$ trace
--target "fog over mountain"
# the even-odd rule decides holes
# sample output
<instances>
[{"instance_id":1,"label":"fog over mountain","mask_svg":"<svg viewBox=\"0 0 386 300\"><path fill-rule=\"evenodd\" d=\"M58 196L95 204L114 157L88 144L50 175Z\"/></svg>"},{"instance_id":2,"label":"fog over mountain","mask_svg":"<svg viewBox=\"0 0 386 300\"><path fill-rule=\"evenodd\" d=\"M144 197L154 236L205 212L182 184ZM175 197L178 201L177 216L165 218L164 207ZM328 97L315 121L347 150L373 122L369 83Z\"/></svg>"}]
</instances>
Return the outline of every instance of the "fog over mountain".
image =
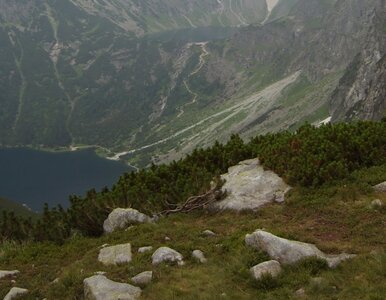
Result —
<instances>
[{"instance_id":1,"label":"fog over mountain","mask_svg":"<svg viewBox=\"0 0 386 300\"><path fill-rule=\"evenodd\" d=\"M246 137L261 133L295 128L307 121L313 123L332 117L333 122L357 119L380 119L385 113L385 67L386 27L385 0L282 0L276 1L254 0L210 0L200 1L148 0L144 1L124 0L111 1L83 0L44 1L38 0L14 1L0 0L0 144L4 146L28 145L38 147L97 145L116 153L129 152L131 161L140 165L177 158L196 147L209 145L216 139L224 141L234 132Z\"/></svg>"}]
</instances>

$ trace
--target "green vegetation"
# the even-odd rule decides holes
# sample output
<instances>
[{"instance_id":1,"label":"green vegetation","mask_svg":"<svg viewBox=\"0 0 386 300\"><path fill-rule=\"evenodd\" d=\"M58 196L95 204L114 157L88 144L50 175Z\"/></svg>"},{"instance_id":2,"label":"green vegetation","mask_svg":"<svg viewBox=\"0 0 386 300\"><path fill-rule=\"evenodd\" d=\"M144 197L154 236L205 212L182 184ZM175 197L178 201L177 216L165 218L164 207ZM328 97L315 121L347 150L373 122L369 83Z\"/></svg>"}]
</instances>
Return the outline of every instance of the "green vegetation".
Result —
<instances>
[{"instance_id":1,"label":"green vegetation","mask_svg":"<svg viewBox=\"0 0 386 300\"><path fill-rule=\"evenodd\" d=\"M11 239L51 240L62 242L76 232L89 236L99 236L102 232L102 223L112 209L116 207L133 207L150 215L175 206L192 196L204 193L209 189L211 181L227 171L229 167L245 159L259 157L263 165L279 174L291 185L302 187L315 187L330 184L337 180L349 179L353 171L386 164L386 122L359 122L347 124L326 125L318 128L306 124L294 132L284 132L259 136L246 143L237 135L232 136L228 143L223 145L217 142L209 149L197 149L185 158L167 165L154 166L135 172L124 174L110 190L106 188L100 192L91 189L85 197L70 196L71 206L67 211L60 207L49 209L46 205L42 218L35 223L30 220L5 217L0 225L0 235L3 240ZM217 180L219 188L221 183Z\"/></svg>"}]
</instances>

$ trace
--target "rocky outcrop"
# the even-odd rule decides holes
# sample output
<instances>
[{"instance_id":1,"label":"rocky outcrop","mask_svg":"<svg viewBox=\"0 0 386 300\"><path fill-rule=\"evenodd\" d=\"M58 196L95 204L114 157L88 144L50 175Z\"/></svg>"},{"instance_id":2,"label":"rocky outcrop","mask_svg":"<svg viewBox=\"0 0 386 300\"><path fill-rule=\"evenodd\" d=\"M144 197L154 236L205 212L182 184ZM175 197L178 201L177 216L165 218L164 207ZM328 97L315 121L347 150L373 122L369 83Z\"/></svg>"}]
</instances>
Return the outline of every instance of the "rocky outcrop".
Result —
<instances>
[{"instance_id":1,"label":"rocky outcrop","mask_svg":"<svg viewBox=\"0 0 386 300\"><path fill-rule=\"evenodd\" d=\"M282 264L293 264L310 257L315 257L326 261L329 267L333 268L339 265L343 261L356 256L344 253L339 255L328 255L319 250L315 245L301 242L284 239L267 232L260 230L256 230L253 234L246 234L245 241L247 245L259 250L266 252L272 259L276 260Z\"/></svg>"},{"instance_id":2,"label":"rocky outcrop","mask_svg":"<svg viewBox=\"0 0 386 300\"><path fill-rule=\"evenodd\" d=\"M0 279L2 279L8 277L12 277L18 275L20 272L18 270L6 271L8 270L3 270L1 271L0 269Z\"/></svg>"},{"instance_id":3,"label":"rocky outcrop","mask_svg":"<svg viewBox=\"0 0 386 300\"><path fill-rule=\"evenodd\" d=\"M26 289L15 287L13 287L7 294L4 298L3 300L9 300L18 299L18 298L27 294L28 294L29 291Z\"/></svg>"},{"instance_id":4,"label":"rocky outcrop","mask_svg":"<svg viewBox=\"0 0 386 300\"><path fill-rule=\"evenodd\" d=\"M183 256L178 252L168 247L160 247L153 253L152 258L152 263L153 265L157 265L164 262L175 263L176 263L181 266L182 265L184 265Z\"/></svg>"},{"instance_id":5,"label":"rocky outcrop","mask_svg":"<svg viewBox=\"0 0 386 300\"><path fill-rule=\"evenodd\" d=\"M260 280L263 276L268 275L272 277L276 277L280 274L282 270L279 262L275 260L271 260L259 264L251 268L250 271L252 275L255 280Z\"/></svg>"},{"instance_id":6,"label":"rocky outcrop","mask_svg":"<svg viewBox=\"0 0 386 300\"><path fill-rule=\"evenodd\" d=\"M141 289L132 285L128 284L115 282L110 280L102 275L95 275L84 280L84 295L86 300L134 300L139 299L141 293Z\"/></svg>"},{"instance_id":7,"label":"rocky outcrop","mask_svg":"<svg viewBox=\"0 0 386 300\"><path fill-rule=\"evenodd\" d=\"M207 262L207 258L206 260L204 253L200 250L194 250L192 253L192 257L198 262L202 263L206 263Z\"/></svg>"},{"instance_id":8,"label":"rocky outcrop","mask_svg":"<svg viewBox=\"0 0 386 300\"><path fill-rule=\"evenodd\" d=\"M246 210L255 210L266 204L274 201L279 202L283 202L285 198L285 194L290 188L280 177L273 172L264 170L264 169L257 158L240 162L238 165L229 168L228 173L222 175L221 178L225 183L222 188L222 191L227 193L226 198L213 204L213 208L217 210L222 210L227 209L239 211Z\"/></svg>"},{"instance_id":9,"label":"rocky outcrop","mask_svg":"<svg viewBox=\"0 0 386 300\"><path fill-rule=\"evenodd\" d=\"M373 187L374 191L379 192L386 192L386 181L384 182L383 182L379 184L378 184Z\"/></svg>"},{"instance_id":10,"label":"rocky outcrop","mask_svg":"<svg viewBox=\"0 0 386 300\"><path fill-rule=\"evenodd\" d=\"M126 243L128 244L124 244L107 247L101 249L98 256L98 261L106 265L115 265L128 263L132 260L131 245L130 243Z\"/></svg>"},{"instance_id":11,"label":"rocky outcrop","mask_svg":"<svg viewBox=\"0 0 386 300\"><path fill-rule=\"evenodd\" d=\"M152 280L153 272L151 271L145 271L131 278L131 281L135 284L139 286L145 286L149 284Z\"/></svg>"},{"instance_id":12,"label":"rocky outcrop","mask_svg":"<svg viewBox=\"0 0 386 300\"><path fill-rule=\"evenodd\" d=\"M153 221L150 217L142 213L137 210L130 208L117 208L112 211L104 222L103 227L105 233L110 233L116 230L123 229L127 228L129 225L141 223L147 223Z\"/></svg>"}]
</instances>

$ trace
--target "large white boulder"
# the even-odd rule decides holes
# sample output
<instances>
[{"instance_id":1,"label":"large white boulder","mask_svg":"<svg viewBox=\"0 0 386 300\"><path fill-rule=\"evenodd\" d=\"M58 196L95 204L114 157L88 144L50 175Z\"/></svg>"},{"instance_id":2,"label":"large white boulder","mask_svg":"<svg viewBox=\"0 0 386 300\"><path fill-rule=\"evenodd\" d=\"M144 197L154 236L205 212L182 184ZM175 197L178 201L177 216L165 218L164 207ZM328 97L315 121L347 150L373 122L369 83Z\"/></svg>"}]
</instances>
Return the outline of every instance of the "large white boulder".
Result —
<instances>
[{"instance_id":1,"label":"large white boulder","mask_svg":"<svg viewBox=\"0 0 386 300\"><path fill-rule=\"evenodd\" d=\"M152 271L145 271L131 278L131 281L135 284L141 286L145 286L151 283L152 279L153 273Z\"/></svg>"},{"instance_id":2,"label":"large white boulder","mask_svg":"<svg viewBox=\"0 0 386 300\"><path fill-rule=\"evenodd\" d=\"M148 216L142 213L137 210L130 208L117 208L112 211L104 222L103 227L105 233L110 233L116 230L120 229L124 229L133 224L141 223L145 223L152 222L152 219Z\"/></svg>"},{"instance_id":3,"label":"large white boulder","mask_svg":"<svg viewBox=\"0 0 386 300\"><path fill-rule=\"evenodd\" d=\"M0 279L2 279L8 277L12 277L18 275L20 272L17 270L8 271L6 270L0 270Z\"/></svg>"},{"instance_id":4,"label":"large white boulder","mask_svg":"<svg viewBox=\"0 0 386 300\"><path fill-rule=\"evenodd\" d=\"M141 289L137 287L125 283L121 283L115 282L109 279L102 275L95 275L84 280L84 295L86 300L134 300L139 299L141 293Z\"/></svg>"},{"instance_id":5,"label":"large white boulder","mask_svg":"<svg viewBox=\"0 0 386 300\"><path fill-rule=\"evenodd\" d=\"M279 262L275 260L271 260L259 264L251 268L250 271L252 275L255 280L259 280L265 275L270 275L273 277L277 277L281 272L282 271L281 266Z\"/></svg>"},{"instance_id":6,"label":"large white boulder","mask_svg":"<svg viewBox=\"0 0 386 300\"><path fill-rule=\"evenodd\" d=\"M383 182L379 184L378 184L373 187L376 192L386 192L386 181L384 182Z\"/></svg>"},{"instance_id":7,"label":"large white boulder","mask_svg":"<svg viewBox=\"0 0 386 300\"><path fill-rule=\"evenodd\" d=\"M183 256L178 252L168 247L160 247L153 253L152 258L152 264L155 265L165 262L177 263L179 265L184 265Z\"/></svg>"},{"instance_id":8,"label":"large white boulder","mask_svg":"<svg viewBox=\"0 0 386 300\"><path fill-rule=\"evenodd\" d=\"M129 263L132 259L131 245L132 244L128 243L127 244L123 244L107 247L100 249L100 251L98 257L98 261L106 265L115 265Z\"/></svg>"},{"instance_id":9,"label":"large white boulder","mask_svg":"<svg viewBox=\"0 0 386 300\"><path fill-rule=\"evenodd\" d=\"M282 264L293 264L305 258L311 257L315 257L326 261L329 267L333 268L340 264L343 261L356 256L344 253L339 255L328 255L319 250L315 245L301 242L284 239L267 232L260 230L256 230L253 234L246 234L245 241L247 245L259 250L266 252L272 259L276 260Z\"/></svg>"},{"instance_id":10,"label":"large white boulder","mask_svg":"<svg viewBox=\"0 0 386 300\"><path fill-rule=\"evenodd\" d=\"M214 203L212 207L217 210L222 210L227 209L239 211L246 210L255 210L266 204L274 201L279 202L284 202L285 194L291 189L278 175L271 171L265 171L257 158L240 162L239 164L228 169L228 173L221 175L221 179L225 180L225 183L222 188L222 191L227 193L225 199Z\"/></svg>"},{"instance_id":11,"label":"large white boulder","mask_svg":"<svg viewBox=\"0 0 386 300\"><path fill-rule=\"evenodd\" d=\"M26 289L15 287L13 287L7 294L4 298L3 300L9 300L16 299L24 295L28 294L29 291Z\"/></svg>"}]
</instances>

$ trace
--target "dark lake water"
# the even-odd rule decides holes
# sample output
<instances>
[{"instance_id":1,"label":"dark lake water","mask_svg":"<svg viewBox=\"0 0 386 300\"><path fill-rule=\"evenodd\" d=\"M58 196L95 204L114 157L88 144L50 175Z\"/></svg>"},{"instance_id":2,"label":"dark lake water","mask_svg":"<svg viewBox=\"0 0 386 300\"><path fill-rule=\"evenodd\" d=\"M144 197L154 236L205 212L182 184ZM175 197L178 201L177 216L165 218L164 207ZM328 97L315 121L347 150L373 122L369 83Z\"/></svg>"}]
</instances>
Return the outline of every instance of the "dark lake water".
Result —
<instances>
[{"instance_id":1,"label":"dark lake water","mask_svg":"<svg viewBox=\"0 0 386 300\"><path fill-rule=\"evenodd\" d=\"M106 186L111 187L123 173L131 170L128 166L121 162L107 160L97 156L94 151L90 149L71 152L53 153L22 148L13 148L9 149L0 149L0 197L5 198L25 204L35 211L41 211L44 203L48 203L51 207L60 204L65 207L69 206L68 196L72 194L79 195L83 195L92 188L99 190Z\"/></svg>"}]
</instances>

